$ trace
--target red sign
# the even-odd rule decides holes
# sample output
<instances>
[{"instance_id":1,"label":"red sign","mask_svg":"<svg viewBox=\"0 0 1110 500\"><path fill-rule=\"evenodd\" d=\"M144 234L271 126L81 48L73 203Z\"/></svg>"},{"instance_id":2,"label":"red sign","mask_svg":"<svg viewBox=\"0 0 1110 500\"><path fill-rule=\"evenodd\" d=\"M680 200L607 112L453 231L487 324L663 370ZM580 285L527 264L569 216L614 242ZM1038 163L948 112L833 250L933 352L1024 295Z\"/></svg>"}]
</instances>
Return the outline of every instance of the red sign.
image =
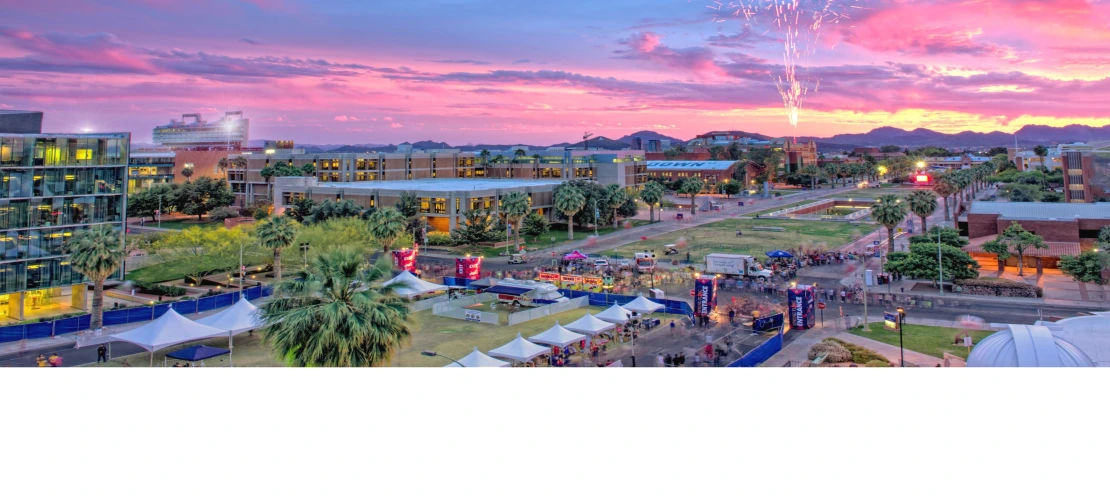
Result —
<instances>
[{"instance_id":1,"label":"red sign","mask_svg":"<svg viewBox=\"0 0 1110 500\"><path fill-rule=\"evenodd\" d=\"M582 276L572 275L561 275L561 280L566 283L581 283L583 280Z\"/></svg>"},{"instance_id":2,"label":"red sign","mask_svg":"<svg viewBox=\"0 0 1110 500\"><path fill-rule=\"evenodd\" d=\"M584 277L583 280L584 284L594 286L601 286L603 283L603 279L599 277Z\"/></svg>"},{"instance_id":3,"label":"red sign","mask_svg":"<svg viewBox=\"0 0 1110 500\"><path fill-rule=\"evenodd\" d=\"M826 308L826 303L824 302L820 302L817 304L818 308L818 309L823 310Z\"/></svg>"},{"instance_id":4,"label":"red sign","mask_svg":"<svg viewBox=\"0 0 1110 500\"><path fill-rule=\"evenodd\" d=\"M415 271L416 251L415 249L404 249L400 250L392 251L395 266L405 271Z\"/></svg>"},{"instance_id":5,"label":"red sign","mask_svg":"<svg viewBox=\"0 0 1110 500\"><path fill-rule=\"evenodd\" d=\"M456 279L463 279L476 280L480 278L481 268L481 257L472 257L468 258L456 258Z\"/></svg>"},{"instance_id":6,"label":"red sign","mask_svg":"<svg viewBox=\"0 0 1110 500\"><path fill-rule=\"evenodd\" d=\"M556 282L560 281L560 274L554 273L545 272L543 273L539 273L538 278L541 281Z\"/></svg>"}]
</instances>

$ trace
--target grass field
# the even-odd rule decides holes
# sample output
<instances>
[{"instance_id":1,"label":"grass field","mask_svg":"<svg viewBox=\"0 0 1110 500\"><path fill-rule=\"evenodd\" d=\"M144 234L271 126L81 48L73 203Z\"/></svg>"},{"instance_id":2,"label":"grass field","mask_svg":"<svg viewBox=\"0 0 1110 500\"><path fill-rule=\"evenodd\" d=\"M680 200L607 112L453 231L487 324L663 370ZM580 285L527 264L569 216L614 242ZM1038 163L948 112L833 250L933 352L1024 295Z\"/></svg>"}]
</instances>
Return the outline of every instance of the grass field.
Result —
<instances>
[{"instance_id":1,"label":"grass field","mask_svg":"<svg viewBox=\"0 0 1110 500\"><path fill-rule=\"evenodd\" d=\"M221 221L209 221L197 222L196 219L178 219L180 220L166 221L162 221L161 226L162 229L166 229L181 230L190 227L196 227L207 228L222 225ZM153 221L153 223L148 220L145 224L149 227L158 227L158 223Z\"/></svg>"},{"instance_id":2,"label":"grass field","mask_svg":"<svg viewBox=\"0 0 1110 500\"><path fill-rule=\"evenodd\" d=\"M942 359L945 352L966 359L967 355L967 348L960 345L952 344L957 334L965 333L971 335L975 345L988 335L995 333L994 331L949 328L919 325L903 324L903 340L905 349L914 351ZM895 346L899 346L899 335L897 331L886 330L883 323L870 323L871 332L864 332L858 328L849 330L853 334Z\"/></svg>"},{"instance_id":3,"label":"grass field","mask_svg":"<svg viewBox=\"0 0 1110 500\"><path fill-rule=\"evenodd\" d=\"M819 247L836 249L871 231L873 227L839 222L779 220L750 220L730 219L695 227L623 246L611 251L615 253L630 254L648 248L661 254L665 244L675 244L679 237L686 238L687 248L679 252L682 259L688 250L694 263L702 261L706 255L713 253L749 254L761 256L769 250L803 247ZM752 231L755 226L785 228L783 232ZM743 232L742 238L734 235L738 228Z\"/></svg>"},{"instance_id":4,"label":"grass field","mask_svg":"<svg viewBox=\"0 0 1110 500\"><path fill-rule=\"evenodd\" d=\"M898 185L888 184L883 184L882 188L869 188L859 189L839 194L835 197L839 199L860 198L866 198L870 199L877 198L883 195L892 194L904 198L914 191L919 189L932 191L928 188L904 187Z\"/></svg>"},{"instance_id":5,"label":"grass field","mask_svg":"<svg viewBox=\"0 0 1110 500\"><path fill-rule=\"evenodd\" d=\"M555 229L536 237L522 237L521 242L529 251L538 251L568 242L568 234L564 224ZM488 258L499 256L502 252L506 252L509 247L496 249L488 247L476 246L460 247L457 253L462 254L481 255ZM575 227L575 241L585 242L588 237L595 233L592 229L581 228ZM598 235L603 236L625 228L622 220L620 229L613 229L611 225L598 229ZM650 224L646 220L629 220L633 228Z\"/></svg>"}]
</instances>

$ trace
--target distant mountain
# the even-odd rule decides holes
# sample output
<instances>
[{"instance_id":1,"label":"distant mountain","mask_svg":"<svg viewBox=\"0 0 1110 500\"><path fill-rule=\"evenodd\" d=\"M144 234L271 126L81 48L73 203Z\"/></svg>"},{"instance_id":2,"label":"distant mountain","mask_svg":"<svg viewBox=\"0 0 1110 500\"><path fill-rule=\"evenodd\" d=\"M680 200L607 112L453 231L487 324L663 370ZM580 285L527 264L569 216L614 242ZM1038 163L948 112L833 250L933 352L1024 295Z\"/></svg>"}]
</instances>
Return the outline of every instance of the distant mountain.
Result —
<instances>
[{"instance_id":1,"label":"distant mountain","mask_svg":"<svg viewBox=\"0 0 1110 500\"><path fill-rule=\"evenodd\" d=\"M881 127L862 134L841 134L823 139L815 139L822 145L860 146L871 147L885 145L895 145L906 147L938 146L950 149L969 148L983 148L1014 145L1015 135L1020 146L1029 147L1041 144L1048 145L1062 143L1099 141L1110 140L1110 126L1096 127L1081 125L1070 125L1062 127L1055 127L1039 125L1027 125L1014 134L1003 132L993 132L985 133L965 131L953 134L948 134L922 128L909 131L892 127Z\"/></svg>"},{"instance_id":2,"label":"distant mountain","mask_svg":"<svg viewBox=\"0 0 1110 500\"><path fill-rule=\"evenodd\" d=\"M1027 125L1015 133L1019 140L1026 139L1033 141L1061 143L1102 141L1110 140L1110 126L1094 127L1083 125L1069 125L1061 127L1055 127L1039 125Z\"/></svg>"},{"instance_id":3,"label":"distant mountain","mask_svg":"<svg viewBox=\"0 0 1110 500\"><path fill-rule=\"evenodd\" d=\"M633 137L640 137L643 141L654 140L668 140L672 142L672 144L681 143L685 143L686 141L676 138L668 136L652 131L644 131L636 132L617 139L617 141L627 144L631 144Z\"/></svg>"},{"instance_id":4,"label":"distant mountain","mask_svg":"<svg viewBox=\"0 0 1110 500\"><path fill-rule=\"evenodd\" d=\"M628 149L631 147L628 143L607 138L603 136L589 138L588 145L591 148L611 149L615 150ZM561 143L552 145L551 147L559 147L582 148L586 146L586 142L584 141L574 143Z\"/></svg>"}]
</instances>

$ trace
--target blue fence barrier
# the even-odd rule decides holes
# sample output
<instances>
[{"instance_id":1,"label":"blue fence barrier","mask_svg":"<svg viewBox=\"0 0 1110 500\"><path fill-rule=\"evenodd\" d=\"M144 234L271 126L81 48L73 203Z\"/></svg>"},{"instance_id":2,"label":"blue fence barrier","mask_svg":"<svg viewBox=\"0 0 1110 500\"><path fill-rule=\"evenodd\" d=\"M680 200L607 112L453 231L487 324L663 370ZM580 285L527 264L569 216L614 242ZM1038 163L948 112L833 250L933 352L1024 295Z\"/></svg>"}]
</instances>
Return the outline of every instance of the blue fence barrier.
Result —
<instances>
[{"instance_id":1,"label":"blue fence barrier","mask_svg":"<svg viewBox=\"0 0 1110 500\"><path fill-rule=\"evenodd\" d=\"M639 296L630 296L599 293L565 289L560 289L560 293L570 299L578 298L583 296L588 297L589 305L601 307L610 307L613 305L624 305L634 300ZM663 311L667 314L681 314L693 319L693 309L687 302L668 299L661 300L651 299L654 302L661 303L665 306Z\"/></svg>"},{"instance_id":2,"label":"blue fence barrier","mask_svg":"<svg viewBox=\"0 0 1110 500\"><path fill-rule=\"evenodd\" d=\"M444 286L445 285L452 287L468 287L469 283L477 280L472 280L468 279L452 277L443 277Z\"/></svg>"},{"instance_id":3,"label":"blue fence barrier","mask_svg":"<svg viewBox=\"0 0 1110 500\"><path fill-rule=\"evenodd\" d=\"M783 333L778 333L758 347L747 353L739 359L728 365L728 367L754 367L759 365L771 358L771 357L783 349Z\"/></svg>"},{"instance_id":4,"label":"blue fence barrier","mask_svg":"<svg viewBox=\"0 0 1110 500\"><path fill-rule=\"evenodd\" d=\"M171 307L177 312L184 315L213 310L230 306L239 300L239 291L220 295L156 305L104 311L103 316L104 327L149 321L156 319L166 313ZM88 314L59 320L4 327L0 327L0 343L20 341L26 339L36 339L74 333L89 329L92 317ZM255 287L244 290L243 294L249 301L272 295L272 289L267 287Z\"/></svg>"}]
</instances>

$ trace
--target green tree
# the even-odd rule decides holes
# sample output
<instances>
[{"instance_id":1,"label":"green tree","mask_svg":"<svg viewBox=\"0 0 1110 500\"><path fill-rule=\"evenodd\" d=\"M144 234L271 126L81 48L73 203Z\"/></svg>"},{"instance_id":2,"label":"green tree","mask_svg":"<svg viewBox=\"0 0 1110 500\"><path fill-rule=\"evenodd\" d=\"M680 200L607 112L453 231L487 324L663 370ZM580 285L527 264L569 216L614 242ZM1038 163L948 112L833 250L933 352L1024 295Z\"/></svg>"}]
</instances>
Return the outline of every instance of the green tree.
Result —
<instances>
[{"instance_id":1,"label":"green tree","mask_svg":"<svg viewBox=\"0 0 1110 500\"><path fill-rule=\"evenodd\" d=\"M574 220L574 216L582 210L585 206L586 200L582 192L572 184L565 183L559 187L554 196L554 207L568 218L568 239L573 241L574 237L573 232Z\"/></svg>"},{"instance_id":2,"label":"green tree","mask_svg":"<svg viewBox=\"0 0 1110 500\"><path fill-rule=\"evenodd\" d=\"M307 177L314 177L316 174L316 169L314 165L310 163L307 163L301 166L300 172L301 171L300 175Z\"/></svg>"},{"instance_id":3,"label":"green tree","mask_svg":"<svg viewBox=\"0 0 1110 500\"><path fill-rule=\"evenodd\" d=\"M292 206L287 208L284 215L285 215L300 223L304 223L312 215L312 211L315 207L315 202L310 198L305 197L293 201Z\"/></svg>"},{"instance_id":4,"label":"green tree","mask_svg":"<svg viewBox=\"0 0 1110 500\"><path fill-rule=\"evenodd\" d=\"M995 255L997 265L1000 272L1004 271L1005 261L1011 257L1009 246L999 238L996 238L983 244L981 247L984 251Z\"/></svg>"},{"instance_id":5,"label":"green tree","mask_svg":"<svg viewBox=\"0 0 1110 500\"><path fill-rule=\"evenodd\" d=\"M186 178L187 183L190 180L194 173L194 169L190 166L186 166L181 169L181 175Z\"/></svg>"},{"instance_id":6,"label":"green tree","mask_svg":"<svg viewBox=\"0 0 1110 500\"><path fill-rule=\"evenodd\" d=\"M513 160L514 163L519 163L521 158L523 158L528 153L523 149L519 149L514 150L513 155L514 155Z\"/></svg>"},{"instance_id":7,"label":"green tree","mask_svg":"<svg viewBox=\"0 0 1110 500\"><path fill-rule=\"evenodd\" d=\"M542 157L541 155L537 154L533 154L532 157L535 165L539 165L541 163Z\"/></svg>"},{"instance_id":8,"label":"green tree","mask_svg":"<svg viewBox=\"0 0 1110 500\"><path fill-rule=\"evenodd\" d=\"M286 162L278 161L273 166L267 165L260 171L260 175L264 180L267 186L268 198L273 199L271 179L277 176L279 168L284 170L287 166Z\"/></svg>"},{"instance_id":9,"label":"green tree","mask_svg":"<svg viewBox=\"0 0 1110 500\"><path fill-rule=\"evenodd\" d=\"M704 182L698 177L690 177L683 181L678 192L683 195L689 196L691 200L691 214L696 214L696 197L704 188Z\"/></svg>"},{"instance_id":10,"label":"green tree","mask_svg":"<svg viewBox=\"0 0 1110 500\"><path fill-rule=\"evenodd\" d=\"M888 254L887 271L897 273L915 279L931 279L935 285L939 273L937 257L938 253L938 245L934 243L912 243L908 252L895 252ZM979 264L965 252L961 249L941 244L940 248L941 260L943 264L943 280L948 281L959 279L972 279L979 276Z\"/></svg>"},{"instance_id":11,"label":"green tree","mask_svg":"<svg viewBox=\"0 0 1110 500\"><path fill-rule=\"evenodd\" d=\"M192 227L169 233L154 244L154 258L162 264L170 273L178 273L186 278L187 283L199 284L204 277L215 271L234 268L238 263L239 242L246 240L246 232L241 225L229 230L223 227L208 228Z\"/></svg>"},{"instance_id":12,"label":"green tree","mask_svg":"<svg viewBox=\"0 0 1110 500\"><path fill-rule=\"evenodd\" d=\"M1102 253L1091 250L1082 252L1079 256L1064 255L1060 257L1059 267L1063 273L1072 277L1077 281L1102 285L1106 283L1102 273L1107 266L1107 258L1106 253Z\"/></svg>"},{"instance_id":13,"label":"green tree","mask_svg":"<svg viewBox=\"0 0 1110 500\"><path fill-rule=\"evenodd\" d=\"M627 191L617 184L610 184L605 187L606 201L605 208L613 214L612 222L614 230L618 228L618 211L623 204L629 199Z\"/></svg>"},{"instance_id":14,"label":"green tree","mask_svg":"<svg viewBox=\"0 0 1110 500\"><path fill-rule=\"evenodd\" d=\"M919 243L937 243L939 238L940 244L951 246L957 248L962 248L968 244L968 240L960 235L959 231L955 229L936 226L921 234L911 237L909 241L910 244Z\"/></svg>"},{"instance_id":15,"label":"green tree","mask_svg":"<svg viewBox=\"0 0 1110 500\"><path fill-rule=\"evenodd\" d=\"M98 225L74 233L67 245L71 267L94 282L90 329L101 328L103 321L104 281L117 271L124 259L124 246L122 233L111 225Z\"/></svg>"},{"instance_id":16,"label":"green tree","mask_svg":"<svg viewBox=\"0 0 1110 500\"><path fill-rule=\"evenodd\" d=\"M743 157L743 152L741 148L739 143L735 142L731 142L728 146L726 150L727 158L732 161L740 161Z\"/></svg>"},{"instance_id":17,"label":"green tree","mask_svg":"<svg viewBox=\"0 0 1110 500\"><path fill-rule=\"evenodd\" d=\"M147 189L128 196L128 217L150 217L153 223L156 219L157 210L161 209L163 214L172 212L177 198L176 190L178 185L167 183L158 183Z\"/></svg>"},{"instance_id":18,"label":"green tree","mask_svg":"<svg viewBox=\"0 0 1110 500\"><path fill-rule=\"evenodd\" d=\"M654 223L654 206L662 201L664 194L663 186L657 182L653 181L650 181L645 184L640 194L641 200L649 206L649 221Z\"/></svg>"},{"instance_id":19,"label":"green tree","mask_svg":"<svg viewBox=\"0 0 1110 500\"><path fill-rule=\"evenodd\" d=\"M415 191L404 191L400 193L399 198L394 207L406 218L411 218L416 217L419 212L419 203Z\"/></svg>"},{"instance_id":20,"label":"green tree","mask_svg":"<svg viewBox=\"0 0 1110 500\"><path fill-rule=\"evenodd\" d=\"M1042 169L1046 168L1045 158L1048 156L1049 152L1048 148L1043 145L1039 145L1033 148L1034 154L1039 158Z\"/></svg>"},{"instance_id":21,"label":"green tree","mask_svg":"<svg viewBox=\"0 0 1110 500\"><path fill-rule=\"evenodd\" d=\"M927 223L927 217L935 213L938 208L938 203L933 192L922 190L916 190L909 195L906 200L910 211L911 211L921 219L922 232L928 230Z\"/></svg>"},{"instance_id":22,"label":"green tree","mask_svg":"<svg viewBox=\"0 0 1110 500\"><path fill-rule=\"evenodd\" d=\"M406 218L401 212L392 207L387 207L376 211L370 217L368 221L371 235L376 239L381 246L386 258L390 258L389 253L393 244L406 232Z\"/></svg>"},{"instance_id":23,"label":"green tree","mask_svg":"<svg viewBox=\"0 0 1110 500\"><path fill-rule=\"evenodd\" d=\"M411 337L407 326L408 310L404 302L378 283L387 276L387 265L380 265L367 268L363 257L354 251L338 250L316 257L311 270L298 272L296 278L278 282L276 297L262 307L263 339L288 365L302 367L367 367L384 366Z\"/></svg>"},{"instance_id":24,"label":"green tree","mask_svg":"<svg viewBox=\"0 0 1110 500\"><path fill-rule=\"evenodd\" d=\"M491 153L488 149L484 149L479 153L479 157L482 165L488 166L490 162Z\"/></svg>"},{"instance_id":25,"label":"green tree","mask_svg":"<svg viewBox=\"0 0 1110 500\"><path fill-rule=\"evenodd\" d=\"M1041 199L1042 202L1051 203L1059 203L1064 201L1063 196L1058 193L1054 192L1048 192L1043 195Z\"/></svg>"},{"instance_id":26,"label":"green tree","mask_svg":"<svg viewBox=\"0 0 1110 500\"><path fill-rule=\"evenodd\" d=\"M894 230L906 217L908 213L906 205L894 195L883 195L877 201L872 209L872 218L884 226L888 232L888 251L893 252L895 248L894 243Z\"/></svg>"},{"instance_id":27,"label":"green tree","mask_svg":"<svg viewBox=\"0 0 1110 500\"><path fill-rule=\"evenodd\" d=\"M1018 222L1015 221L1001 233L997 239L1000 243L1004 244L1018 257L1018 276L1024 276L1023 272L1024 264L1023 258L1025 253L1031 249L1046 249L1047 245L1042 237L1024 229Z\"/></svg>"},{"instance_id":28,"label":"green tree","mask_svg":"<svg viewBox=\"0 0 1110 500\"><path fill-rule=\"evenodd\" d=\"M759 182L763 182L769 180L773 181L776 177L777 170L782 166L784 155L782 150L770 148L754 148L748 152L748 160L760 168L761 173L759 177Z\"/></svg>"},{"instance_id":29,"label":"green tree","mask_svg":"<svg viewBox=\"0 0 1110 500\"><path fill-rule=\"evenodd\" d=\"M710 153L711 160L718 160L722 159L725 152L725 148L721 146L713 146L708 149L709 155Z\"/></svg>"},{"instance_id":30,"label":"green tree","mask_svg":"<svg viewBox=\"0 0 1110 500\"><path fill-rule=\"evenodd\" d=\"M452 239L459 245L470 245L492 240L494 237L494 233L492 225L493 220L488 210L480 209L482 210L472 210L463 212L464 222L457 225L456 229L451 232Z\"/></svg>"},{"instance_id":31,"label":"green tree","mask_svg":"<svg viewBox=\"0 0 1110 500\"><path fill-rule=\"evenodd\" d=\"M505 218L507 223L512 226L514 238L514 249L519 248L519 241L520 223L531 211L531 203L527 194L523 192L512 192L505 195L501 198L500 212Z\"/></svg>"},{"instance_id":32,"label":"green tree","mask_svg":"<svg viewBox=\"0 0 1110 500\"><path fill-rule=\"evenodd\" d=\"M725 181L721 186L721 192L726 195L727 198L731 198L731 196L739 194L741 192L742 188L741 184L736 182L731 182Z\"/></svg>"},{"instance_id":33,"label":"green tree","mask_svg":"<svg viewBox=\"0 0 1110 500\"><path fill-rule=\"evenodd\" d=\"M264 247L273 251L273 263L275 280L280 281L282 277L281 270L281 257L283 250L291 246L296 240L297 232L295 224L287 217L271 217L258 224L255 231L260 244Z\"/></svg>"},{"instance_id":34,"label":"green tree","mask_svg":"<svg viewBox=\"0 0 1110 500\"><path fill-rule=\"evenodd\" d=\"M949 206L949 198L959 190L958 186L953 182L949 175L942 174L936 176L934 180L933 189L935 193L943 198L945 211L945 222L951 221L951 212Z\"/></svg>"},{"instance_id":35,"label":"green tree","mask_svg":"<svg viewBox=\"0 0 1110 500\"><path fill-rule=\"evenodd\" d=\"M1103 248L1110 247L1110 226L1104 226L1099 232L1097 240Z\"/></svg>"},{"instance_id":36,"label":"green tree","mask_svg":"<svg viewBox=\"0 0 1110 500\"><path fill-rule=\"evenodd\" d=\"M532 236L534 243L536 238L546 233L550 230L550 221L543 215L538 212L532 211L524 218L522 225L521 232L528 236Z\"/></svg>"},{"instance_id":37,"label":"green tree","mask_svg":"<svg viewBox=\"0 0 1110 500\"><path fill-rule=\"evenodd\" d=\"M225 207L234 202L235 198L226 180L203 176L194 181L189 181L183 184L177 189L174 204L181 212L190 215L196 215L200 221L206 213L218 207Z\"/></svg>"}]
</instances>

